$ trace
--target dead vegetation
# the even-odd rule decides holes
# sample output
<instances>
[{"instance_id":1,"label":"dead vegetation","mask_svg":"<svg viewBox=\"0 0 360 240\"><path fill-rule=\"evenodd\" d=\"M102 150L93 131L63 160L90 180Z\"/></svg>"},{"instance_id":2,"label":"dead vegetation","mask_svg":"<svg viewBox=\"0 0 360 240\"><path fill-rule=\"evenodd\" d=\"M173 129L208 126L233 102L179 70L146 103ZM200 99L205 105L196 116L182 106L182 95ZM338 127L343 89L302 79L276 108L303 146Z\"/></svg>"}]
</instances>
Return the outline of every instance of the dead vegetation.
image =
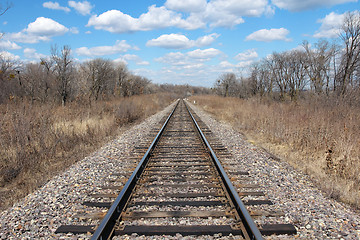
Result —
<instances>
[{"instance_id":1,"label":"dead vegetation","mask_svg":"<svg viewBox=\"0 0 360 240\"><path fill-rule=\"evenodd\" d=\"M359 99L344 99L336 97L314 96L304 99L300 99L296 102L281 102L268 99L253 98L247 99L229 98L209 96L193 96L191 100L213 115L219 120L228 122L241 132L245 134L250 141L265 148L269 151L281 157L282 161L287 161L296 168L310 175L317 184L321 188L330 196L359 208L360 203L360 112Z\"/></svg>"},{"instance_id":2,"label":"dead vegetation","mask_svg":"<svg viewBox=\"0 0 360 240\"><path fill-rule=\"evenodd\" d=\"M7 207L15 201L43 184L52 176L98 148L121 132L121 128L151 115L168 105L174 98L169 94L156 94L135 96L113 100L92 102L90 103L70 102L64 107L57 104L47 104L23 100L0 105L0 205L0 209Z\"/></svg>"}]
</instances>

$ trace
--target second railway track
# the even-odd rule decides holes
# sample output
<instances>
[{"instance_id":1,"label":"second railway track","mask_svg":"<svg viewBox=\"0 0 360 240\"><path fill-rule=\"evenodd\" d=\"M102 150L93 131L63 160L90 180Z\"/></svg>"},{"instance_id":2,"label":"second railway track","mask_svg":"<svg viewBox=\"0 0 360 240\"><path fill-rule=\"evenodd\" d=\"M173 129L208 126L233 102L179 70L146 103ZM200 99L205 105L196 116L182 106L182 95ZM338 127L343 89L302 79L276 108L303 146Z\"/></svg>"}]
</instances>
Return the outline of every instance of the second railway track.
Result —
<instances>
[{"instance_id":1,"label":"second railway track","mask_svg":"<svg viewBox=\"0 0 360 240\"><path fill-rule=\"evenodd\" d=\"M117 235L130 235L134 233L141 235L213 235L217 234L226 235L232 234L247 239L262 239L262 234L292 234L296 232L293 226L288 224L280 224L261 226L257 227L230 181L215 152L224 147L216 143L209 143L192 114L184 102L180 100L153 141L133 173L129 178L122 190L113 202L93 203L93 206L110 208L99 226L61 226L56 232L70 232L79 233L94 232L92 239L108 239ZM236 172L241 175L246 175L246 172ZM107 197L115 197L109 193Z\"/></svg>"}]
</instances>

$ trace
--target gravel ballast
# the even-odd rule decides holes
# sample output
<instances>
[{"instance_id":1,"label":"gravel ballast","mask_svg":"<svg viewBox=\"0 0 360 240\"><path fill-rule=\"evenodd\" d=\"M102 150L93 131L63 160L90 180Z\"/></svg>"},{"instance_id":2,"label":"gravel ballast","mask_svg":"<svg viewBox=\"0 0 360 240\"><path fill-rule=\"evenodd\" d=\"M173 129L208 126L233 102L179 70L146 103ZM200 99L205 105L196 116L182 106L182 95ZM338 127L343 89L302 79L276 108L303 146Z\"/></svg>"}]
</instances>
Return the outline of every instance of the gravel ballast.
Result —
<instances>
[{"instance_id":1,"label":"gravel ballast","mask_svg":"<svg viewBox=\"0 0 360 240\"><path fill-rule=\"evenodd\" d=\"M167 108L128 130L96 152L78 162L64 172L56 176L41 188L26 197L10 208L0 213L0 239L88 239L91 235L54 234L55 230L61 225L82 224L97 224L99 220L91 220L79 218L79 214L87 214L93 211L91 207L86 207L80 203L91 200L89 193L99 193L99 187L109 184L113 172L127 174L134 165L133 161L128 161L133 154L134 148L160 121L170 110L174 106L172 105ZM295 236L276 236L267 238L277 239L360 239L360 214L349 207L326 197L314 186L309 177L295 170L286 162L274 160L268 153L247 142L241 134L236 131L228 124L220 123L196 106L191 105L195 111L233 155L232 162L238 162L240 170L249 171L252 183L259 184L269 199L273 202L272 209L280 210L286 214L282 218L282 223L291 223L295 225L299 233ZM255 220L262 225L273 220L265 218ZM126 238L148 239L148 237L133 235ZM167 239L180 239L181 234ZM205 236L199 239L210 239ZM221 236L214 236L215 240Z\"/></svg>"}]
</instances>

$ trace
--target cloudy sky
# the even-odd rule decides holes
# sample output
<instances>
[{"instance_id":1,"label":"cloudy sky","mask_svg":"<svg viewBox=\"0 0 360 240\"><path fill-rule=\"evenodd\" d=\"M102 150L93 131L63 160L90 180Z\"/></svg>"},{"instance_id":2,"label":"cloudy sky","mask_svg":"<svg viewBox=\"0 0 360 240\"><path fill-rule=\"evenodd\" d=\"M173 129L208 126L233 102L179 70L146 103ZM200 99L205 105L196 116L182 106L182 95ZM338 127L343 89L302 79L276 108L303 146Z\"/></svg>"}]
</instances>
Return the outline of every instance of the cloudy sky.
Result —
<instances>
[{"instance_id":1,"label":"cloudy sky","mask_svg":"<svg viewBox=\"0 0 360 240\"><path fill-rule=\"evenodd\" d=\"M77 1L11 0L12 7L0 18L0 29L4 34L0 41L0 54L24 61L38 61L40 57L49 56L51 46L70 45L74 56L79 62L98 57L121 61L125 61L132 72L145 76L157 83L189 84L199 86L212 86L218 76L225 72L234 72L239 75L253 62L275 51L283 51L295 48L305 40L313 43L322 38L335 40L345 11L358 11L360 6L358 0L210 0L161 0L153 1L147 0L119 1L101 0ZM0 1L2 9L6 8L6 1Z\"/></svg>"}]
</instances>

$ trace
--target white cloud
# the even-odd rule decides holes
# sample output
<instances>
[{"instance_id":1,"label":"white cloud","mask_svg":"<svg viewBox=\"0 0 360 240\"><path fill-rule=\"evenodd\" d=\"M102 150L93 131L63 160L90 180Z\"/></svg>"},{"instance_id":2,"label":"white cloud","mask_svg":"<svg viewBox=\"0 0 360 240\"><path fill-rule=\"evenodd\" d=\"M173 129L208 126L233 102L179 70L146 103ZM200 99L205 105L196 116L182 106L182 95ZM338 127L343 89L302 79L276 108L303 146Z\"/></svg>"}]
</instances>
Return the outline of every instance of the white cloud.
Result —
<instances>
[{"instance_id":1,"label":"white cloud","mask_svg":"<svg viewBox=\"0 0 360 240\"><path fill-rule=\"evenodd\" d=\"M287 36L290 32L286 29L284 28L280 28L278 29L262 29L255 32L247 36L246 39L247 41L251 40L267 42L279 40L284 41L291 41L291 39L287 38Z\"/></svg>"},{"instance_id":2,"label":"white cloud","mask_svg":"<svg viewBox=\"0 0 360 240\"><path fill-rule=\"evenodd\" d=\"M217 70L220 72L234 72L239 71L239 69L242 74L246 73L247 69L245 69L252 65L253 63L253 61L251 60L247 61L242 61L236 64L231 63L227 61L224 61L220 62L219 67Z\"/></svg>"},{"instance_id":3,"label":"white cloud","mask_svg":"<svg viewBox=\"0 0 360 240\"><path fill-rule=\"evenodd\" d=\"M125 14L118 10L110 10L98 16L94 15L89 19L87 26L92 26L96 29L100 30L104 30L115 33L119 33L139 31L146 31L163 28L170 27L182 27L187 29L191 28L191 24L182 19L180 14L173 11L169 10L164 7L157 7L153 5L149 7L148 12L143 14L138 18L134 18L129 15Z\"/></svg>"},{"instance_id":4,"label":"white cloud","mask_svg":"<svg viewBox=\"0 0 360 240\"><path fill-rule=\"evenodd\" d=\"M85 56L100 56L109 55L127 52L128 50L133 49L137 50L137 47L132 46L128 44L125 40L117 40L114 46L101 46L89 48L85 47L78 48L75 50L78 55Z\"/></svg>"},{"instance_id":5,"label":"white cloud","mask_svg":"<svg viewBox=\"0 0 360 240\"><path fill-rule=\"evenodd\" d=\"M49 18L42 17L38 17L35 21L29 24L26 30L26 32L32 35L41 36L53 36L62 35L69 31L69 29L57 22Z\"/></svg>"},{"instance_id":6,"label":"white cloud","mask_svg":"<svg viewBox=\"0 0 360 240\"><path fill-rule=\"evenodd\" d=\"M212 8L216 11L217 8L220 11L222 11L239 16L259 16L263 14L266 10L268 5L268 1L266 0L242 0L241 3L237 0L214 0L209 2L208 7Z\"/></svg>"},{"instance_id":7,"label":"white cloud","mask_svg":"<svg viewBox=\"0 0 360 240\"><path fill-rule=\"evenodd\" d=\"M321 23L320 29L314 34L314 37L319 38L336 38L340 32L340 28L344 20L344 14L337 14L333 12L329 13L331 14L326 15L323 19L320 19L316 22Z\"/></svg>"},{"instance_id":8,"label":"white cloud","mask_svg":"<svg viewBox=\"0 0 360 240\"><path fill-rule=\"evenodd\" d=\"M193 12L197 12L204 11L206 7L207 3L207 1L205 0L183 0L181 1L177 0L167 0L165 4L165 6L169 9L182 12L189 12L187 13Z\"/></svg>"},{"instance_id":9,"label":"white cloud","mask_svg":"<svg viewBox=\"0 0 360 240\"><path fill-rule=\"evenodd\" d=\"M177 52L172 52L168 53L163 56L156 59L155 60L155 61L163 63L170 65L177 70L189 69L193 65L199 66L199 64L203 64L204 61L208 61L218 56L223 54L220 50L212 48L208 48L210 49L199 50L201 49L196 49L196 50L185 53Z\"/></svg>"},{"instance_id":10,"label":"white cloud","mask_svg":"<svg viewBox=\"0 0 360 240\"><path fill-rule=\"evenodd\" d=\"M79 13L82 15L90 15L91 11L94 6L89 3L91 2L85 1L82 2L68 1L68 5L73 8Z\"/></svg>"},{"instance_id":11,"label":"white cloud","mask_svg":"<svg viewBox=\"0 0 360 240\"><path fill-rule=\"evenodd\" d=\"M40 60L38 59L46 57L46 55L42 54L36 52L36 49L30 48L25 48L24 51L24 55L27 59L32 60Z\"/></svg>"},{"instance_id":12,"label":"white cloud","mask_svg":"<svg viewBox=\"0 0 360 240\"><path fill-rule=\"evenodd\" d=\"M243 16L253 17L257 17L263 14L270 15L274 14L274 8L269 5L267 0L242 0L240 4L238 0L212 0L208 2L205 0L186 0L182 1L172 0L167 0L165 6L157 7L153 5L149 7L147 12L140 15L139 18L135 18L118 10L110 10L98 15L93 15L89 20L87 26L91 26L99 30L104 30L115 33L119 33L141 31L146 31L163 28L174 27L190 30L209 27L225 27L230 28L235 26L244 22Z\"/></svg>"},{"instance_id":13,"label":"white cloud","mask_svg":"<svg viewBox=\"0 0 360 240\"><path fill-rule=\"evenodd\" d=\"M0 43L0 49L14 50L21 49L21 47L15 43L8 40L1 40Z\"/></svg>"},{"instance_id":14,"label":"white cloud","mask_svg":"<svg viewBox=\"0 0 360 240\"><path fill-rule=\"evenodd\" d=\"M205 49L203 50L197 49L193 51L187 53L188 56L192 58L201 59L206 59L213 58L217 56L222 54L222 52L220 50L212 48L208 48L210 49Z\"/></svg>"},{"instance_id":15,"label":"white cloud","mask_svg":"<svg viewBox=\"0 0 360 240\"><path fill-rule=\"evenodd\" d=\"M320 0L301 0L303 1L295 0L272 0L272 3L276 6L282 9L284 9L292 11L300 11L326 6L332 6L349 2L357 2L357 0L326 0L328 1Z\"/></svg>"},{"instance_id":16,"label":"white cloud","mask_svg":"<svg viewBox=\"0 0 360 240\"><path fill-rule=\"evenodd\" d=\"M40 41L49 41L52 37L62 35L68 32L69 29L57 22L49 18L42 17L38 17L35 21L29 24L27 28L17 33L12 33L5 35L5 38L11 40L18 42L29 43L36 43Z\"/></svg>"},{"instance_id":17,"label":"white cloud","mask_svg":"<svg viewBox=\"0 0 360 240\"><path fill-rule=\"evenodd\" d=\"M50 2L45 2L43 3L43 7L46 8L56 10L61 10L66 12L70 12L71 11L68 7L64 7L60 6L61 5L57 2L53 2L49 1Z\"/></svg>"},{"instance_id":18,"label":"white cloud","mask_svg":"<svg viewBox=\"0 0 360 240\"><path fill-rule=\"evenodd\" d=\"M238 54L233 58L239 61L244 61L253 60L257 58L258 58L258 56L257 52L253 49L250 49Z\"/></svg>"},{"instance_id":19,"label":"white cloud","mask_svg":"<svg viewBox=\"0 0 360 240\"><path fill-rule=\"evenodd\" d=\"M16 61L20 60L20 57L17 55L15 55L9 52L5 51L1 51L0 54L1 57L7 59L11 60Z\"/></svg>"},{"instance_id":20,"label":"white cloud","mask_svg":"<svg viewBox=\"0 0 360 240\"><path fill-rule=\"evenodd\" d=\"M243 16L253 17L257 17L269 12L268 5L268 0L242 0L240 4L238 0L213 0L208 2L205 11L197 13L193 13L192 16L195 16L202 21L206 23L211 27L233 27L244 22Z\"/></svg>"},{"instance_id":21,"label":"white cloud","mask_svg":"<svg viewBox=\"0 0 360 240\"><path fill-rule=\"evenodd\" d=\"M212 34L204 36L201 37L196 40L189 40L185 35L179 34L165 34L155 39L150 40L145 44L148 46L153 46L172 49L185 49L193 47L198 47L207 46L213 43L218 36L219 38L219 35L215 33Z\"/></svg>"},{"instance_id":22,"label":"white cloud","mask_svg":"<svg viewBox=\"0 0 360 240\"><path fill-rule=\"evenodd\" d=\"M75 34L79 34L79 31L77 27L71 27L70 30L71 33Z\"/></svg>"},{"instance_id":23,"label":"white cloud","mask_svg":"<svg viewBox=\"0 0 360 240\"><path fill-rule=\"evenodd\" d=\"M116 62L123 62L128 63L128 61L132 61L135 62L136 65L140 65L144 66L149 65L151 64L147 61L143 61L139 56L132 54L126 54L124 55L119 58L114 60Z\"/></svg>"},{"instance_id":24,"label":"white cloud","mask_svg":"<svg viewBox=\"0 0 360 240\"><path fill-rule=\"evenodd\" d=\"M156 58L155 61L165 63L171 65L179 66L188 64L188 57L184 54L180 52L171 52L166 54L162 57Z\"/></svg>"}]
</instances>

